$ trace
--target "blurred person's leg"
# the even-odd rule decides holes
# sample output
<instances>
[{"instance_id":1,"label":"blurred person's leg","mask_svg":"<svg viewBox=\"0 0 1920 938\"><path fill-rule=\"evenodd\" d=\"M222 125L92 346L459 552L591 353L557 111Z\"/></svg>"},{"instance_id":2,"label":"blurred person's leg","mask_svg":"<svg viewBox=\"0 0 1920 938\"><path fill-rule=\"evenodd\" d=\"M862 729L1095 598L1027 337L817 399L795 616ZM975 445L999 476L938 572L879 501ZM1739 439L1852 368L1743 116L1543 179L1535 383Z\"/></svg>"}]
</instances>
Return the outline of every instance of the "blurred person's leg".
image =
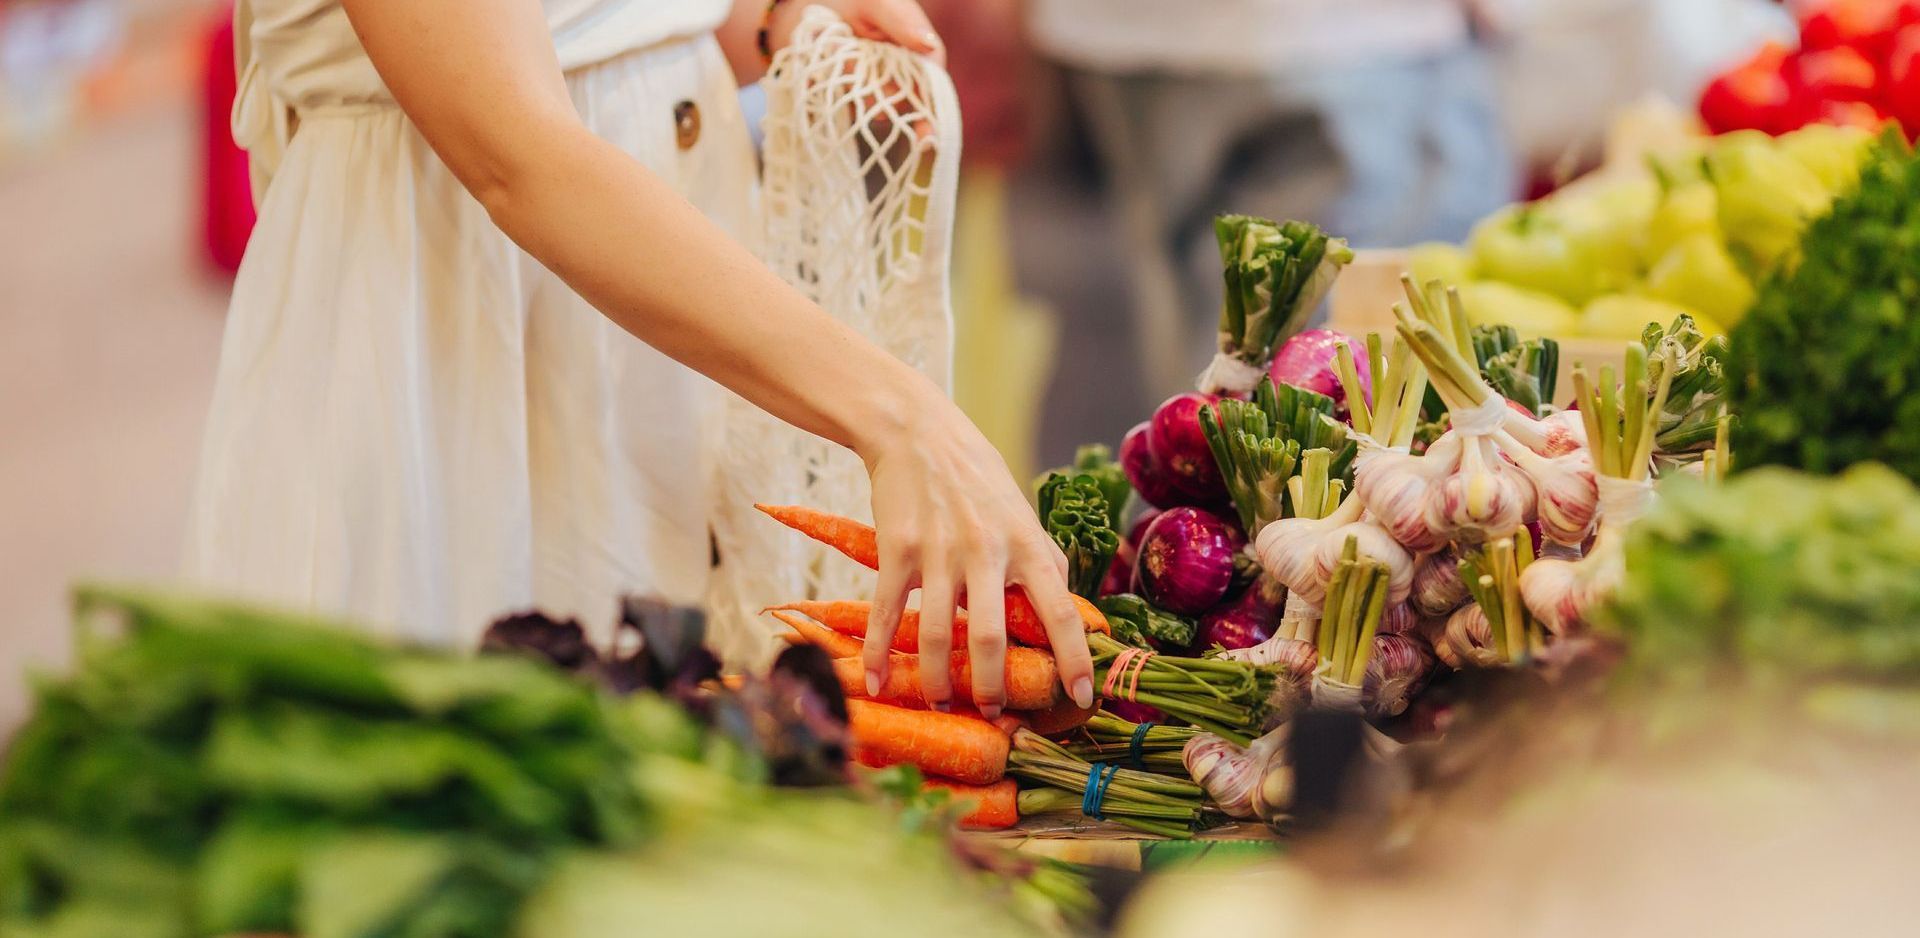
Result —
<instances>
[{"instance_id":1,"label":"blurred person's leg","mask_svg":"<svg viewBox=\"0 0 1920 938\"><path fill-rule=\"evenodd\" d=\"M1404 243L1432 240L1462 241L1476 222L1519 195L1521 184L1518 161L1505 130L1492 64L1485 52L1475 46L1438 58L1429 64L1431 97L1426 112L1426 141L1431 153L1426 212Z\"/></svg>"},{"instance_id":2,"label":"blurred person's leg","mask_svg":"<svg viewBox=\"0 0 1920 938\"><path fill-rule=\"evenodd\" d=\"M1236 141L1274 109L1258 81L1152 73L1119 75L1080 70L1069 74L1069 87L1086 118L1106 179L1105 191L1127 260L1124 275L1131 286L1136 339L1150 391L1157 397L1189 386L1211 349L1211 310L1217 307L1218 284L1209 291L1182 272L1190 243L1211 243L1211 215L1218 210L1220 172ZM1214 296L1213 305L1195 303L1195 294Z\"/></svg>"}]
</instances>

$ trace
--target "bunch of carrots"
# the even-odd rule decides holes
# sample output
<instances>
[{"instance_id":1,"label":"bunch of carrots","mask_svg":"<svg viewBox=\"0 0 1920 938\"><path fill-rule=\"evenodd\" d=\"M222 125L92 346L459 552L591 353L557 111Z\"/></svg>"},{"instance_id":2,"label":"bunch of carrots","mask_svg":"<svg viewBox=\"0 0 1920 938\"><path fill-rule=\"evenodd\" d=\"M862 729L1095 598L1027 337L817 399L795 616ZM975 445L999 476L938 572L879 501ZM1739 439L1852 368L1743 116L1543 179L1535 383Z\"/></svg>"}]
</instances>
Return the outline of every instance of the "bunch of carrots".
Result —
<instances>
[{"instance_id":1,"label":"bunch of carrots","mask_svg":"<svg viewBox=\"0 0 1920 938\"><path fill-rule=\"evenodd\" d=\"M1077 809L1169 837L1183 835L1200 817L1202 790L1188 782L1130 769L1102 768L1045 739L1075 730L1096 714L1064 698L1043 621L1023 591L1009 586L1005 598L1007 648L1004 683L1008 713L990 722L971 707L972 676L964 610L955 610L951 679L959 698L952 713L929 711L922 689L918 610L906 610L891 642L893 657L884 684L869 694L861 653L872 604L852 601L797 601L765 610L789 628L788 640L818 646L833 658L837 677L848 699L855 759L874 767L909 763L973 808L961 821L972 827L1008 827L1025 815ZM1075 596L1095 665L1095 683L1103 694L1141 702L1224 737L1245 743L1249 731L1261 725L1274 679L1273 670L1239 662L1146 655L1110 638L1111 628L1099 608ZM878 568L877 538L871 525L808 508L760 505L761 512L871 568ZM1047 787L1019 791L1008 772Z\"/></svg>"}]
</instances>

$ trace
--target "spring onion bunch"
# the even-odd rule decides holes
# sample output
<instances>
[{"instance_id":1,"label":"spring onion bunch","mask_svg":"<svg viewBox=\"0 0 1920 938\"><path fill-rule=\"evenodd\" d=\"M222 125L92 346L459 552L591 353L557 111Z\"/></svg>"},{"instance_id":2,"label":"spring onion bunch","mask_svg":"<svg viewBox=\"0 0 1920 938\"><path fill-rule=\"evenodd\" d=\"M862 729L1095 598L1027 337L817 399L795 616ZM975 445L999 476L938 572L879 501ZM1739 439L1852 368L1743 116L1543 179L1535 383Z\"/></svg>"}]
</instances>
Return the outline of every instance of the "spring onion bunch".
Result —
<instances>
[{"instance_id":1,"label":"spring onion bunch","mask_svg":"<svg viewBox=\"0 0 1920 938\"><path fill-rule=\"evenodd\" d=\"M1102 710L1076 730L1063 745L1068 751L1089 762L1110 762L1138 770L1179 775L1186 772L1180 750L1203 731L1193 727L1138 724Z\"/></svg>"},{"instance_id":2,"label":"spring onion bunch","mask_svg":"<svg viewBox=\"0 0 1920 938\"><path fill-rule=\"evenodd\" d=\"M1091 814L1148 833L1179 839L1188 838L1204 818L1204 790L1189 780L1105 764L1098 767L1065 748L1025 728L1016 731L1007 763L1009 773L1038 787L1022 790L1017 797L1021 816L1080 811L1093 807ZM1100 787L1092 798L1086 793L1090 784Z\"/></svg>"},{"instance_id":3,"label":"spring onion bunch","mask_svg":"<svg viewBox=\"0 0 1920 938\"><path fill-rule=\"evenodd\" d=\"M1266 723L1269 699L1276 681L1276 669L1221 658L1190 658L1146 653L1104 634L1092 633L1087 636L1095 670L1096 689L1105 697L1131 701L1158 709L1170 716L1242 744Z\"/></svg>"},{"instance_id":4,"label":"spring onion bunch","mask_svg":"<svg viewBox=\"0 0 1920 938\"><path fill-rule=\"evenodd\" d=\"M1250 391L1265 372L1280 342L1299 330L1330 289L1341 268L1352 260L1353 253L1344 240L1333 238L1314 225L1295 221L1280 223L1248 215L1222 215L1214 223L1222 262L1225 294L1221 315L1216 359L1199 380L1200 390L1210 393Z\"/></svg>"},{"instance_id":5,"label":"spring onion bunch","mask_svg":"<svg viewBox=\"0 0 1920 938\"><path fill-rule=\"evenodd\" d=\"M1353 445L1347 441L1343 426L1328 419L1335 412L1335 401L1329 397L1290 385L1277 385L1269 378L1263 378L1248 402L1225 397L1200 410L1201 426L1246 533L1253 538L1267 524L1287 515L1287 484L1298 472L1301 452L1322 447L1336 453L1330 471L1340 476L1352 458Z\"/></svg>"}]
</instances>

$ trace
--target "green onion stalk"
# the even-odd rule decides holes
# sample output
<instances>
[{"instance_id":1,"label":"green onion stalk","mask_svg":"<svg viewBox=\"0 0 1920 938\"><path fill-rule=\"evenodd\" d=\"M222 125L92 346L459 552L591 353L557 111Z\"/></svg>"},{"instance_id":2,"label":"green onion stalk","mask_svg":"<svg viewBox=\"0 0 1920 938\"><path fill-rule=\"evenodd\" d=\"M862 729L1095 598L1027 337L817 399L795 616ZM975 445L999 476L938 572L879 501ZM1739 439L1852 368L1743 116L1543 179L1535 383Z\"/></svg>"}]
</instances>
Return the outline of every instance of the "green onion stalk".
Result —
<instances>
[{"instance_id":1,"label":"green onion stalk","mask_svg":"<svg viewBox=\"0 0 1920 938\"><path fill-rule=\"evenodd\" d=\"M1125 644L1144 649L1169 648L1185 648L1192 644L1197 632L1197 621L1171 613L1153 606L1140 596L1128 592L1100 597L1094 601L1113 629L1112 636Z\"/></svg>"},{"instance_id":2,"label":"green onion stalk","mask_svg":"<svg viewBox=\"0 0 1920 938\"><path fill-rule=\"evenodd\" d=\"M1544 338L1521 341L1512 326L1474 326L1470 338L1482 377L1506 398L1527 408L1535 418L1549 414L1557 385L1559 362L1559 345L1555 340Z\"/></svg>"},{"instance_id":3,"label":"green onion stalk","mask_svg":"<svg viewBox=\"0 0 1920 938\"><path fill-rule=\"evenodd\" d=\"M1300 330L1354 254L1344 240L1333 238L1314 225L1296 221L1280 223L1247 215L1222 215L1215 220L1215 231L1221 257L1225 290L1218 336L1218 355L1198 382L1202 392L1250 392L1271 362L1279 343Z\"/></svg>"},{"instance_id":4,"label":"green onion stalk","mask_svg":"<svg viewBox=\"0 0 1920 938\"><path fill-rule=\"evenodd\" d=\"M1333 398L1290 385L1277 385L1267 376L1255 388L1251 400L1222 399L1201 409L1201 427L1250 540L1268 523L1290 515L1286 488L1301 466L1300 454L1307 449L1324 448L1336 453L1330 470L1338 477L1346 474L1356 448L1347 438L1344 425L1332 420L1336 405Z\"/></svg>"},{"instance_id":5,"label":"green onion stalk","mask_svg":"<svg viewBox=\"0 0 1920 938\"><path fill-rule=\"evenodd\" d=\"M1119 537L1113 526L1108 503L1099 481L1094 476L1054 473L1042 484L1039 494L1039 515L1045 529L1067 557L1069 589L1083 597L1095 599L1119 545Z\"/></svg>"},{"instance_id":6,"label":"green onion stalk","mask_svg":"<svg viewBox=\"0 0 1920 938\"><path fill-rule=\"evenodd\" d=\"M1101 772L1107 783L1099 805L1100 814L1117 823L1147 833L1178 839L1188 839L1205 814L1204 790L1186 779L1123 768ZM1025 728L1016 731L1008 758L1008 772L1023 781L1039 786L1023 789L1016 798L1021 817L1083 810L1085 793L1095 766L1061 746Z\"/></svg>"},{"instance_id":7,"label":"green onion stalk","mask_svg":"<svg viewBox=\"0 0 1920 938\"><path fill-rule=\"evenodd\" d=\"M1361 703L1361 688L1373 650L1375 636L1387 602L1391 572L1389 565L1360 555L1357 538L1348 537L1330 580L1317 639L1320 664L1313 681L1314 707L1325 709L1358 709Z\"/></svg>"},{"instance_id":8,"label":"green onion stalk","mask_svg":"<svg viewBox=\"0 0 1920 938\"><path fill-rule=\"evenodd\" d=\"M1638 342L1627 344L1623 380L1616 382L1612 366L1602 367L1597 385L1589 381L1584 368L1577 364L1572 376L1599 490L1599 524L1591 550L1581 559L1542 558L1527 566L1519 578L1521 599L1551 634L1561 636L1585 630L1592 612L1610 595L1626 574L1623 547L1624 531L1652 505L1651 464L1659 422L1668 400L1676 369L1664 368L1653 378L1646 347Z\"/></svg>"},{"instance_id":9,"label":"green onion stalk","mask_svg":"<svg viewBox=\"0 0 1920 938\"><path fill-rule=\"evenodd\" d=\"M1666 373L1672 373L1668 398L1660 411L1653 453L1664 465L1693 461L1715 448L1722 417L1726 415L1728 393L1723 362L1727 352L1727 338L1720 336L1709 338L1702 333L1690 315L1681 314L1665 330L1656 323L1648 325L1641 342L1647 357L1650 389L1655 388Z\"/></svg>"},{"instance_id":10,"label":"green onion stalk","mask_svg":"<svg viewBox=\"0 0 1920 938\"><path fill-rule=\"evenodd\" d=\"M1473 597L1487 630L1482 636L1471 612L1464 616L1459 626L1451 624L1445 639L1454 653L1487 664L1523 665L1545 648L1547 633L1521 600L1520 577L1534 561L1531 536L1523 529L1463 556L1458 563L1459 575Z\"/></svg>"},{"instance_id":11,"label":"green onion stalk","mask_svg":"<svg viewBox=\"0 0 1920 938\"><path fill-rule=\"evenodd\" d=\"M1140 725L1103 710L1073 732L1063 745L1069 752L1089 762L1114 762L1128 768L1185 777L1186 769L1183 760L1183 750L1188 742L1203 732L1195 727L1152 724L1141 730ZM1137 754L1139 765L1132 761Z\"/></svg>"},{"instance_id":12,"label":"green onion stalk","mask_svg":"<svg viewBox=\"0 0 1920 938\"><path fill-rule=\"evenodd\" d=\"M1113 696L1159 709L1170 716L1244 746L1263 727L1267 714L1268 700L1276 680L1275 668L1222 659L1150 655L1142 663L1140 650L1104 634L1091 633L1087 636L1094 663L1096 687L1104 690L1112 677Z\"/></svg>"}]
</instances>

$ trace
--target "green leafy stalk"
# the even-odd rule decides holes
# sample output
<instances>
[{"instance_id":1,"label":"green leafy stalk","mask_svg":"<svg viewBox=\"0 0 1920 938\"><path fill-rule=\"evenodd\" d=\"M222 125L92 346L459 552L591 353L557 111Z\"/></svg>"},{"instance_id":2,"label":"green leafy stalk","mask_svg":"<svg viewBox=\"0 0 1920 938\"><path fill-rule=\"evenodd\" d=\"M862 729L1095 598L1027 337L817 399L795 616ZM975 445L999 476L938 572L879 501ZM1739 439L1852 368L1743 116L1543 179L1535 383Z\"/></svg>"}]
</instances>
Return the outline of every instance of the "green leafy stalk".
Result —
<instances>
[{"instance_id":1,"label":"green leafy stalk","mask_svg":"<svg viewBox=\"0 0 1920 938\"><path fill-rule=\"evenodd\" d=\"M1040 518L1048 533L1067 556L1069 567L1069 585L1074 592L1090 599L1095 597L1117 551L1119 542L1107 501L1099 481L1091 475L1069 475L1054 473L1042 484L1039 494Z\"/></svg>"},{"instance_id":2,"label":"green leafy stalk","mask_svg":"<svg viewBox=\"0 0 1920 938\"><path fill-rule=\"evenodd\" d=\"M1146 649L1163 648L1186 648L1194 639L1198 629L1195 620L1170 613L1153 606L1140 596L1128 592L1097 598L1094 603L1106 616L1116 638L1127 644Z\"/></svg>"},{"instance_id":3,"label":"green leafy stalk","mask_svg":"<svg viewBox=\"0 0 1920 938\"><path fill-rule=\"evenodd\" d=\"M1349 536L1329 583L1318 641L1322 661L1333 679L1347 684L1360 684L1370 659L1378 624L1385 608L1390 572L1387 565L1359 556L1357 540Z\"/></svg>"},{"instance_id":4,"label":"green leafy stalk","mask_svg":"<svg viewBox=\"0 0 1920 938\"><path fill-rule=\"evenodd\" d=\"M1689 315L1682 314L1666 328L1650 323L1642 338L1648 358L1650 379L1656 381L1666 372L1673 374L1669 398L1660 415L1654 453L1666 458L1701 453L1713 446L1719 422L1728 405L1724 365L1728 341L1723 337L1706 338Z\"/></svg>"},{"instance_id":5,"label":"green leafy stalk","mask_svg":"<svg viewBox=\"0 0 1920 938\"><path fill-rule=\"evenodd\" d=\"M1186 839L1201 822L1204 809L1204 791L1192 781L1124 768L1112 772L1101 801L1101 813L1117 823L1162 836ZM1008 772L1023 780L1048 787L1021 792L1018 802L1021 815L1078 811L1094 765L1030 730L1022 729L1015 733L1013 748L1008 757Z\"/></svg>"},{"instance_id":6,"label":"green leafy stalk","mask_svg":"<svg viewBox=\"0 0 1920 938\"><path fill-rule=\"evenodd\" d=\"M1126 762L1135 751L1134 739L1137 732L1140 738L1138 751L1147 770L1161 773L1183 775L1185 771L1182 754L1185 745L1202 731L1194 727L1154 725L1139 733L1139 725L1102 710L1072 734L1064 745L1070 752L1089 762Z\"/></svg>"},{"instance_id":7,"label":"green leafy stalk","mask_svg":"<svg viewBox=\"0 0 1920 938\"><path fill-rule=\"evenodd\" d=\"M1222 262L1225 291L1219 330L1219 351L1260 369L1269 365L1279 342L1299 331L1353 254L1344 240L1332 238L1314 225L1295 221L1280 223L1248 215L1221 215L1214 222Z\"/></svg>"},{"instance_id":8,"label":"green leafy stalk","mask_svg":"<svg viewBox=\"0 0 1920 938\"><path fill-rule=\"evenodd\" d=\"M1459 562L1460 577L1487 619L1495 653L1510 664L1521 664L1545 646L1545 630L1524 604L1519 593L1519 577L1532 559L1531 537L1520 529L1511 537L1501 538L1463 556Z\"/></svg>"},{"instance_id":9,"label":"green leafy stalk","mask_svg":"<svg viewBox=\"0 0 1920 938\"><path fill-rule=\"evenodd\" d=\"M1128 662L1113 683L1124 698L1137 686L1128 699L1150 706L1243 746L1260 730L1266 716L1269 699L1278 669L1221 659L1154 655L1142 665L1137 658ZM1105 688L1119 657L1130 647L1097 632L1088 636L1094 662L1096 687Z\"/></svg>"}]
</instances>

